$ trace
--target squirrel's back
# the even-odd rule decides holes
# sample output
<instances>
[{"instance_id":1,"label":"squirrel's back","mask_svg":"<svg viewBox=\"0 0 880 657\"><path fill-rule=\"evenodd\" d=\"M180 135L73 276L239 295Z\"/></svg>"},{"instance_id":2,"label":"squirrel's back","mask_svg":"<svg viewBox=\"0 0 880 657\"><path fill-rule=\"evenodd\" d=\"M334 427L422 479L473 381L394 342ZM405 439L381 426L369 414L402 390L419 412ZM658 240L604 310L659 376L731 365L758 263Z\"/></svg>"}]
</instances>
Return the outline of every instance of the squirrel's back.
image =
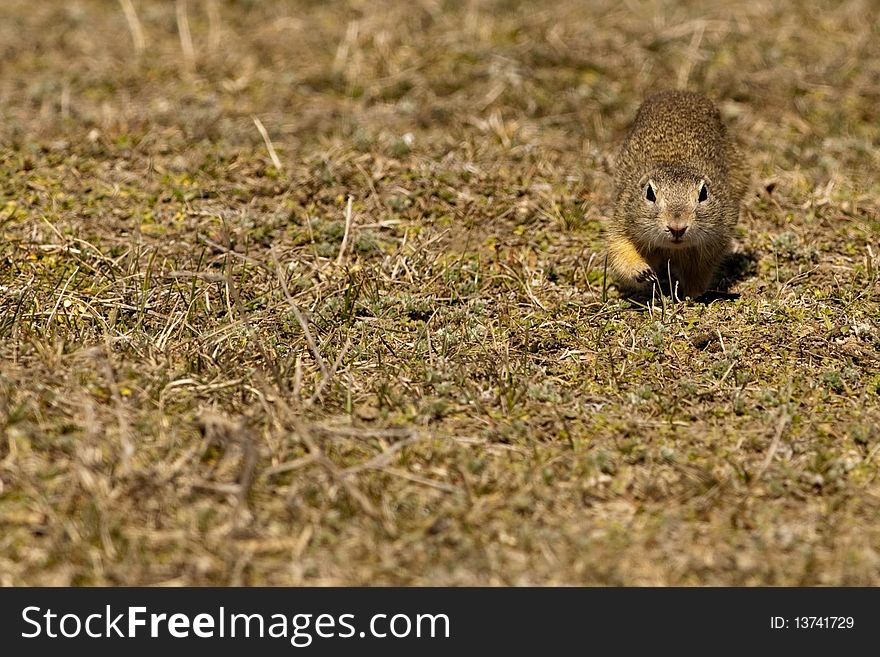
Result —
<instances>
[{"instance_id":1,"label":"squirrel's back","mask_svg":"<svg viewBox=\"0 0 880 657\"><path fill-rule=\"evenodd\" d=\"M739 202L746 190L748 179L739 153L731 141L715 105L705 96L691 92L679 91L666 91L655 94L644 101L639 110L618 156L615 178L618 196L625 185L634 183L656 166L662 164L685 164L704 173L728 189L731 201Z\"/></svg>"}]
</instances>

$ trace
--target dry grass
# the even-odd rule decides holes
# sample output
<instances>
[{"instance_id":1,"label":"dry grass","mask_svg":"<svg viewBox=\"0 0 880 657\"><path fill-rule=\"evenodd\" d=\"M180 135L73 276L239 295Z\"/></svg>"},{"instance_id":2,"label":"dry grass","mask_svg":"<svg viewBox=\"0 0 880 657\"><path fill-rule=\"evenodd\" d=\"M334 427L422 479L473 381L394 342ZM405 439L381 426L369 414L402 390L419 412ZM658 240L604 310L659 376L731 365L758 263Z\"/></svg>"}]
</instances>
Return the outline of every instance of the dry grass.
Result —
<instances>
[{"instance_id":1,"label":"dry grass","mask_svg":"<svg viewBox=\"0 0 880 657\"><path fill-rule=\"evenodd\" d=\"M0 227L0 427L0 584L880 584L880 454L879 184L880 36L869 1L805 7L799 3L554 2L210 2L4 1L0 7ZM601 221L608 210L613 149L645 93L679 85L711 93L747 147L756 182L738 236L743 254L728 271L735 300L636 308L603 284Z\"/></svg>"}]
</instances>

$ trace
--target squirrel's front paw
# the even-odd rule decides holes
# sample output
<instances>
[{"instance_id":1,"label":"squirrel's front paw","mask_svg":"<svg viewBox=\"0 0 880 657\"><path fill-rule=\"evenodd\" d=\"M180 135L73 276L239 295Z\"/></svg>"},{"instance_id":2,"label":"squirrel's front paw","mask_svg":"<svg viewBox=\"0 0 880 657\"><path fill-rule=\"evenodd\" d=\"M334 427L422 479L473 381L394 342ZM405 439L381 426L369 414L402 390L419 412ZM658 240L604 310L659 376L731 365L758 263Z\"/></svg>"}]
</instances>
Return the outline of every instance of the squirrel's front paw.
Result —
<instances>
[{"instance_id":1,"label":"squirrel's front paw","mask_svg":"<svg viewBox=\"0 0 880 657\"><path fill-rule=\"evenodd\" d=\"M635 277L635 281L639 283L645 283L657 280L656 276L653 270L649 267L638 273Z\"/></svg>"}]
</instances>

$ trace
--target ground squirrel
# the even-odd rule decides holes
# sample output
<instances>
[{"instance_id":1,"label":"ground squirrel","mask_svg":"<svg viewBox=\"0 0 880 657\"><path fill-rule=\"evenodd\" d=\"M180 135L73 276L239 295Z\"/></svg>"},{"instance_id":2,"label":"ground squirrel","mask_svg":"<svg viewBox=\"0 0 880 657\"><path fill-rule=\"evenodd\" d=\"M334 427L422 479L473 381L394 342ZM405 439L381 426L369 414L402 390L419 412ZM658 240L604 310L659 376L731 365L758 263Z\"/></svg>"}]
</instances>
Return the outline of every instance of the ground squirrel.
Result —
<instances>
[{"instance_id":1,"label":"ground squirrel","mask_svg":"<svg viewBox=\"0 0 880 657\"><path fill-rule=\"evenodd\" d=\"M714 103L700 94L669 90L649 97L640 108L616 162L614 215L608 229L608 264L623 288L635 289L647 287L653 281L671 274L670 283L681 297L697 297L705 292L730 245L733 228L738 220L740 205L749 183L742 157L729 137Z\"/></svg>"}]
</instances>

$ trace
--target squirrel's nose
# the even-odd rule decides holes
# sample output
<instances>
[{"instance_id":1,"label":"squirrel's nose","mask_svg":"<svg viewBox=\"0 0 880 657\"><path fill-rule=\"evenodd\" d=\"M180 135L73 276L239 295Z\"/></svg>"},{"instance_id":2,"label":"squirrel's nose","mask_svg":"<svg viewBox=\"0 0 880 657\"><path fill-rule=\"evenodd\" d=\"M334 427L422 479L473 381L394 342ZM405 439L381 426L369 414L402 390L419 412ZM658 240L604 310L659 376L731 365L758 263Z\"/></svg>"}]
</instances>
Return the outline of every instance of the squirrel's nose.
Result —
<instances>
[{"instance_id":1,"label":"squirrel's nose","mask_svg":"<svg viewBox=\"0 0 880 657\"><path fill-rule=\"evenodd\" d=\"M674 239L681 239L684 235L687 230L687 225L683 225L679 226L678 225L668 224L667 228Z\"/></svg>"}]
</instances>

